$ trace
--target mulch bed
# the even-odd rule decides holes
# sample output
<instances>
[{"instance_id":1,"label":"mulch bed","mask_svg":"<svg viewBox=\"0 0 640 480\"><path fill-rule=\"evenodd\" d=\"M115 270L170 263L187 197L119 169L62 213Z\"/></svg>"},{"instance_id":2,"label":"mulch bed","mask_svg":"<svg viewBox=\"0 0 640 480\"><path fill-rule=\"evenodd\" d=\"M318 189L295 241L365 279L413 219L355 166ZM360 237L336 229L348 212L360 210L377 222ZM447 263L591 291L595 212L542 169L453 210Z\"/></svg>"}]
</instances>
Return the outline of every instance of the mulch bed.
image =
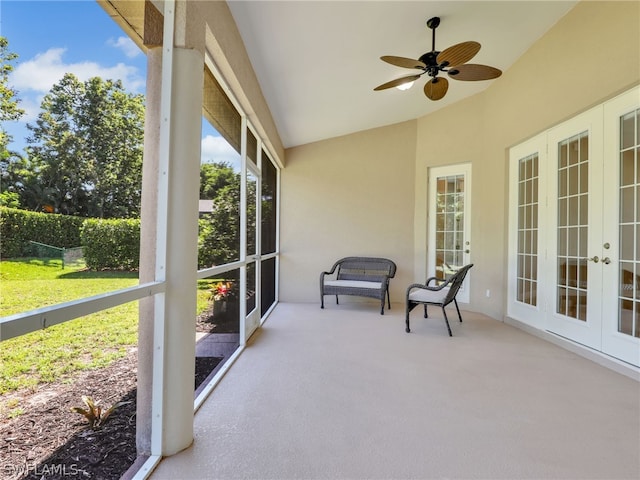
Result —
<instances>
[{"instance_id":1,"label":"mulch bed","mask_svg":"<svg viewBox=\"0 0 640 480\"><path fill-rule=\"evenodd\" d=\"M111 480L120 478L136 460L136 394L137 348L132 348L125 357L105 368L82 372L63 382L39 385L34 391L18 392L0 397L0 411L11 400L18 401L24 413L12 419L0 417L0 478L8 480L95 479ZM105 409L118 402L127 402L117 408L101 427L90 428L84 416L70 411L71 407L87 408L82 401L83 394L91 397ZM210 309L198 317L196 330L200 332L228 333L238 329L238 321L214 324ZM196 362L195 389L203 383L222 359L214 357L197 357Z\"/></svg>"}]
</instances>

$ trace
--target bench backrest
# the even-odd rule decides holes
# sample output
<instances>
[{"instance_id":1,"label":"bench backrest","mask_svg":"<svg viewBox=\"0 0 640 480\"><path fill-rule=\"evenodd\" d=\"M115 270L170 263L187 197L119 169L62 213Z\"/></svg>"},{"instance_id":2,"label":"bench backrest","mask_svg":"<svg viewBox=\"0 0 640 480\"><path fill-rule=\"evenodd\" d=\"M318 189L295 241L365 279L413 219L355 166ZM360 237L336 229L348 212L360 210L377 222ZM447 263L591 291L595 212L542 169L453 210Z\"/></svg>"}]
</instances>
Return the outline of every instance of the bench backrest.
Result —
<instances>
[{"instance_id":1,"label":"bench backrest","mask_svg":"<svg viewBox=\"0 0 640 480\"><path fill-rule=\"evenodd\" d=\"M387 278L392 278L395 276L396 266L394 262L388 259L373 257L346 257L335 263L338 265L337 280L358 280L382 282Z\"/></svg>"}]
</instances>

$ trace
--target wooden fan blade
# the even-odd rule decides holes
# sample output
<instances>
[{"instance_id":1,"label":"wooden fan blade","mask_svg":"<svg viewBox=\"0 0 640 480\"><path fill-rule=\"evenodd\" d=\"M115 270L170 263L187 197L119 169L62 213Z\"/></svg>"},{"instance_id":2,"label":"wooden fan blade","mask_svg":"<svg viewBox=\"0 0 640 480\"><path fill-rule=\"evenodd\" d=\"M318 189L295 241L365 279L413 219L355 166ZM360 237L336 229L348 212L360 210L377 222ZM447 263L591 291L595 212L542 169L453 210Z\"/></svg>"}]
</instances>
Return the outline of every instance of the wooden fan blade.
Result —
<instances>
[{"instance_id":1,"label":"wooden fan blade","mask_svg":"<svg viewBox=\"0 0 640 480\"><path fill-rule=\"evenodd\" d=\"M412 82L420 78L420 75L412 75L393 80L380 85L374 88L374 91L378 91L398 86L404 84Z\"/></svg>"},{"instance_id":2,"label":"wooden fan blade","mask_svg":"<svg viewBox=\"0 0 640 480\"><path fill-rule=\"evenodd\" d=\"M425 69L426 65L422 62L418 60L403 57L391 56L382 56L381 59L382 60L393 65L405 68Z\"/></svg>"},{"instance_id":3,"label":"wooden fan blade","mask_svg":"<svg viewBox=\"0 0 640 480\"><path fill-rule=\"evenodd\" d=\"M469 41L457 44L450 47L441 52L437 57L437 61L438 65L451 67L461 65L469 61L477 54L481 47L480 43L473 41ZM446 63L445 66L441 64Z\"/></svg>"},{"instance_id":4,"label":"wooden fan blade","mask_svg":"<svg viewBox=\"0 0 640 480\"><path fill-rule=\"evenodd\" d=\"M426 96L430 99L435 101L440 99L444 97L447 92L448 88L448 79L441 77L435 77L428 82L424 87L424 92Z\"/></svg>"},{"instance_id":5,"label":"wooden fan blade","mask_svg":"<svg viewBox=\"0 0 640 480\"><path fill-rule=\"evenodd\" d=\"M460 65L453 68L448 71L448 75L453 79L467 81L476 81L493 79L499 77L502 73L502 71L496 68L490 66L475 64L466 64L464 65Z\"/></svg>"}]
</instances>

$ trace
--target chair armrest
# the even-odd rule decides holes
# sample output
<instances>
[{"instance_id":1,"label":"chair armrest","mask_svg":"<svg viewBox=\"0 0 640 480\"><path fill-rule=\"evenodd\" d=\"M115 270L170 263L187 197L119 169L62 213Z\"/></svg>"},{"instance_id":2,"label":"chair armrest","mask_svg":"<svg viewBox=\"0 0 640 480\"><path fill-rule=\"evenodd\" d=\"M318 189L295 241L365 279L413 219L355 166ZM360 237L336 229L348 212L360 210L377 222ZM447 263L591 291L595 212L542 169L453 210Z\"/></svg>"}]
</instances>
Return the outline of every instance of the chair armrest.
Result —
<instances>
[{"instance_id":1,"label":"chair armrest","mask_svg":"<svg viewBox=\"0 0 640 480\"><path fill-rule=\"evenodd\" d=\"M429 286L429 284L433 281L437 283L438 282L442 282L436 287L430 287L430 289L435 289L439 290L447 286L452 282L453 276L452 276L448 278L450 279L443 280L436 277L431 277L426 281L426 285Z\"/></svg>"},{"instance_id":2,"label":"chair armrest","mask_svg":"<svg viewBox=\"0 0 640 480\"><path fill-rule=\"evenodd\" d=\"M427 287L425 284L424 284L415 283L408 286L406 291L407 295L411 292L410 291L416 288L421 288L423 289Z\"/></svg>"}]
</instances>

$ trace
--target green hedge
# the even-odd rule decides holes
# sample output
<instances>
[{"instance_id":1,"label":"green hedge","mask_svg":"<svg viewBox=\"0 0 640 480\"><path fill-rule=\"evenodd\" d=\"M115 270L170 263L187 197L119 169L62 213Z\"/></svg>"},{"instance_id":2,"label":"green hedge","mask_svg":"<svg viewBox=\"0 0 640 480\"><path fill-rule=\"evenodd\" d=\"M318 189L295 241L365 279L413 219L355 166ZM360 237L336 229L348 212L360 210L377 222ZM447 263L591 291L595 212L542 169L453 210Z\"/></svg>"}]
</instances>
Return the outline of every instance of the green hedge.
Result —
<instances>
[{"instance_id":1,"label":"green hedge","mask_svg":"<svg viewBox=\"0 0 640 480\"><path fill-rule=\"evenodd\" d=\"M81 239L84 250L84 255L87 267L94 270L114 269L123 270L136 270L139 265L140 243L140 221L136 219L85 219L81 232Z\"/></svg>"},{"instance_id":2,"label":"green hedge","mask_svg":"<svg viewBox=\"0 0 640 480\"><path fill-rule=\"evenodd\" d=\"M68 248L82 246L87 267L96 270L112 269L123 270L134 270L138 268L140 244L140 221L136 219L117 219L111 220L95 219L55 214L48 214L4 207L0 207L0 258L15 258L31 256L33 251L29 240L61 248Z\"/></svg>"},{"instance_id":3,"label":"green hedge","mask_svg":"<svg viewBox=\"0 0 640 480\"><path fill-rule=\"evenodd\" d=\"M13 258L29 256L31 252L30 240L62 248L76 247L81 246L80 229L86 218L55 214L47 214L11 208L0 207L0 258Z\"/></svg>"}]
</instances>

